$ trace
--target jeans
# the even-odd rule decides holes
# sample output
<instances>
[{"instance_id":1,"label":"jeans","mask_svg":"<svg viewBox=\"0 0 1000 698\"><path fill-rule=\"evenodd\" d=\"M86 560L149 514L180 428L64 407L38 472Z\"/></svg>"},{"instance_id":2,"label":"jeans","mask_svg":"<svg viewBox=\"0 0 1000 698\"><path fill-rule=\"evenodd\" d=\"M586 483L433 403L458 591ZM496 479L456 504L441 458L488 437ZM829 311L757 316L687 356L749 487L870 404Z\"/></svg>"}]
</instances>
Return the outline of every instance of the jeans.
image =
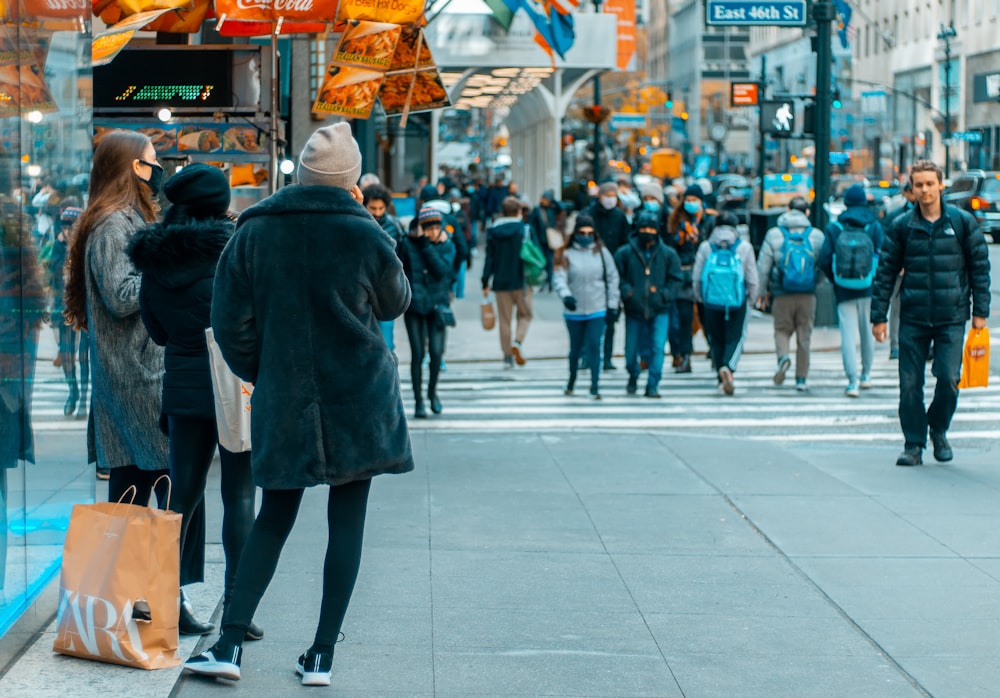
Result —
<instances>
[{"instance_id":1,"label":"jeans","mask_svg":"<svg viewBox=\"0 0 1000 698\"><path fill-rule=\"evenodd\" d=\"M850 383L856 384L862 376L870 376L874 353L874 339L869 321L871 301L871 297L864 297L837 303L838 323L840 328L842 357L845 373ZM860 375L858 370L856 349L860 336L862 364Z\"/></svg>"},{"instance_id":2,"label":"jeans","mask_svg":"<svg viewBox=\"0 0 1000 698\"><path fill-rule=\"evenodd\" d=\"M394 339L394 320L388 321L379 321L379 325L388 348L391 352L395 350Z\"/></svg>"},{"instance_id":3,"label":"jeans","mask_svg":"<svg viewBox=\"0 0 1000 698\"><path fill-rule=\"evenodd\" d=\"M631 377L637 377L640 373L640 355L648 356L649 370L646 390L655 390L661 380L665 346L671 319L671 313L665 312L647 319L635 316L625 315L625 357L626 369Z\"/></svg>"},{"instance_id":4,"label":"jeans","mask_svg":"<svg viewBox=\"0 0 1000 698\"><path fill-rule=\"evenodd\" d=\"M689 356L693 351L692 334L692 327L694 316L694 301L678 299L675 303L675 310L670 317L669 339L672 356Z\"/></svg>"},{"instance_id":5,"label":"jeans","mask_svg":"<svg viewBox=\"0 0 1000 698\"><path fill-rule=\"evenodd\" d=\"M454 293L455 298L460 299L464 298L465 284L465 280L467 268L467 262L463 261L461 263L452 288Z\"/></svg>"},{"instance_id":6,"label":"jeans","mask_svg":"<svg viewBox=\"0 0 1000 698\"><path fill-rule=\"evenodd\" d=\"M601 368L600 360L601 340L605 327L605 317L598 317L585 320L579 320L566 318L566 322L570 340L569 366L570 374L567 389L572 390L576 381L580 358L585 357L588 363L591 374L591 394L597 393Z\"/></svg>"},{"instance_id":7,"label":"jeans","mask_svg":"<svg viewBox=\"0 0 1000 698\"><path fill-rule=\"evenodd\" d=\"M934 432L945 433L948 429L957 406L965 330L964 323L930 327L904 322L900 323L899 370L900 387L899 410L900 422L907 447L925 447L928 427ZM924 408L924 389L926 362L932 341L934 346L932 374L936 379L934 396L929 408Z\"/></svg>"}]
</instances>

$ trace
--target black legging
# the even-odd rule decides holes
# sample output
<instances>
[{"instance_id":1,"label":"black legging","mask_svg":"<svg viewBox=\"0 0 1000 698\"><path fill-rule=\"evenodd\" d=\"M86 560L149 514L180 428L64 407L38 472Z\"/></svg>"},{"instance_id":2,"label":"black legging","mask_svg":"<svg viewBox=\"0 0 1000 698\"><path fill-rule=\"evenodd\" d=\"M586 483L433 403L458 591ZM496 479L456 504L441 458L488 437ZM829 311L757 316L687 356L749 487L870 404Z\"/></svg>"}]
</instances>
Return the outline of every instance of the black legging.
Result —
<instances>
[{"instance_id":1,"label":"black legging","mask_svg":"<svg viewBox=\"0 0 1000 698\"><path fill-rule=\"evenodd\" d=\"M213 418L168 416L170 461L170 470L173 487L171 509L183 515L180 542L182 552L190 546L197 549L198 555L192 553L190 567L181 564L180 585L204 581L205 516L204 496L208 474L217 445L221 464L221 493L223 505L222 541L226 561L225 580L225 598L229 599L239 559L253 523L255 489L253 483L250 452L232 453L218 445L216 422Z\"/></svg>"},{"instance_id":2,"label":"black legging","mask_svg":"<svg viewBox=\"0 0 1000 698\"><path fill-rule=\"evenodd\" d=\"M130 486L135 486L138 492L132 501L138 506L151 506L152 494L156 495L158 508L176 511L174 497L177 490L165 478L153 489L154 483L161 477L170 475L170 470L143 470L134 465L111 468L108 483L108 501L115 502L120 500ZM190 544L181 548L180 555L180 567L182 576L185 569L204 569L204 540L205 518L204 508L202 504L192 513L190 525L201 531L201 546ZM168 488L170 492L170 497L168 502Z\"/></svg>"},{"instance_id":3,"label":"black legging","mask_svg":"<svg viewBox=\"0 0 1000 698\"><path fill-rule=\"evenodd\" d=\"M318 652L331 653L342 625L353 590L360 565L366 509L371 480L365 479L329 488L327 513L328 540L324 566L322 599L319 620L312 649ZM282 548L294 524L304 489L278 490L263 489L261 507L250 534L246 547L254 553L242 558L236 576L232 601L223 623L223 639L228 643L241 645L248 626L274 574Z\"/></svg>"},{"instance_id":4,"label":"black legging","mask_svg":"<svg viewBox=\"0 0 1000 698\"><path fill-rule=\"evenodd\" d=\"M429 351L429 381L427 393L429 398L435 395L445 343L445 328L438 323L433 314L427 315L408 312L403 317L409 341L411 354L411 379L415 398L419 403L422 398L422 363L425 353Z\"/></svg>"}]
</instances>

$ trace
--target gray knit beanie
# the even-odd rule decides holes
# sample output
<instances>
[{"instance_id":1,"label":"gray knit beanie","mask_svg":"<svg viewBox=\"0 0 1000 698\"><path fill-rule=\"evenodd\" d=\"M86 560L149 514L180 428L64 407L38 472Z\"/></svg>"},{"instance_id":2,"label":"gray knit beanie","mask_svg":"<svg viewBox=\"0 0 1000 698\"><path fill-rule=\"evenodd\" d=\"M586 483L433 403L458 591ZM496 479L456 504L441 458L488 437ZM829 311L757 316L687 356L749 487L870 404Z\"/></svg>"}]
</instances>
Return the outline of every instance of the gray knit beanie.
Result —
<instances>
[{"instance_id":1,"label":"gray knit beanie","mask_svg":"<svg viewBox=\"0 0 1000 698\"><path fill-rule=\"evenodd\" d=\"M299 158L298 173L299 184L311 186L330 186L350 190L359 181L362 164L362 158L359 147L352 134L350 125L345 122L335 124L317 129L309 138Z\"/></svg>"}]
</instances>

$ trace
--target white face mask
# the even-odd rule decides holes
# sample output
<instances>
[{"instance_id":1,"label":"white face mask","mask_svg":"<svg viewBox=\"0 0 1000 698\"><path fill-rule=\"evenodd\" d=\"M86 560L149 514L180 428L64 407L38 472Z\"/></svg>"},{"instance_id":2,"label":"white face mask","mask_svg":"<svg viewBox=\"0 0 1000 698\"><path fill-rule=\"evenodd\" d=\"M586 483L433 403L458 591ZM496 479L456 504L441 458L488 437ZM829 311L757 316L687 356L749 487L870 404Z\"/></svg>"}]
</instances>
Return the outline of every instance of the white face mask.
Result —
<instances>
[{"instance_id":1,"label":"white face mask","mask_svg":"<svg viewBox=\"0 0 1000 698\"><path fill-rule=\"evenodd\" d=\"M600 203L605 209L610 210L616 207L618 203L618 196L605 196L600 198Z\"/></svg>"}]
</instances>

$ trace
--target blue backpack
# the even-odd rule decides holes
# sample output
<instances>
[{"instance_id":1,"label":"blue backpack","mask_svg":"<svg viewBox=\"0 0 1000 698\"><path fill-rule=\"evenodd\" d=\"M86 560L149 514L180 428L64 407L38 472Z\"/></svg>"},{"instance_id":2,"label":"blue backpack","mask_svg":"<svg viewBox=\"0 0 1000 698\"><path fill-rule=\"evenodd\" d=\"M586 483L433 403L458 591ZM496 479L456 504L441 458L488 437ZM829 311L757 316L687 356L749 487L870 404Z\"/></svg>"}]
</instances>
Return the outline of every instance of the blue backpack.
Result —
<instances>
[{"instance_id":1,"label":"blue backpack","mask_svg":"<svg viewBox=\"0 0 1000 698\"><path fill-rule=\"evenodd\" d=\"M746 303L746 291L743 264L735 252L741 241L737 239L731 246L723 247L710 243L711 251L702 270L701 281L701 292L704 304L708 309L728 311L738 308Z\"/></svg>"},{"instance_id":2,"label":"blue backpack","mask_svg":"<svg viewBox=\"0 0 1000 698\"><path fill-rule=\"evenodd\" d=\"M778 269L782 290L791 293L810 293L815 290L816 278L816 253L809 239L810 227L798 232L793 232L783 227L778 226L784 237L784 241L781 248Z\"/></svg>"},{"instance_id":3,"label":"blue backpack","mask_svg":"<svg viewBox=\"0 0 1000 698\"><path fill-rule=\"evenodd\" d=\"M833 223L839 230L833 249L832 267L835 284L845 289L864 290L871 287L877 270L877 256L869 224L862 228L850 225L846 226L838 222Z\"/></svg>"}]
</instances>

